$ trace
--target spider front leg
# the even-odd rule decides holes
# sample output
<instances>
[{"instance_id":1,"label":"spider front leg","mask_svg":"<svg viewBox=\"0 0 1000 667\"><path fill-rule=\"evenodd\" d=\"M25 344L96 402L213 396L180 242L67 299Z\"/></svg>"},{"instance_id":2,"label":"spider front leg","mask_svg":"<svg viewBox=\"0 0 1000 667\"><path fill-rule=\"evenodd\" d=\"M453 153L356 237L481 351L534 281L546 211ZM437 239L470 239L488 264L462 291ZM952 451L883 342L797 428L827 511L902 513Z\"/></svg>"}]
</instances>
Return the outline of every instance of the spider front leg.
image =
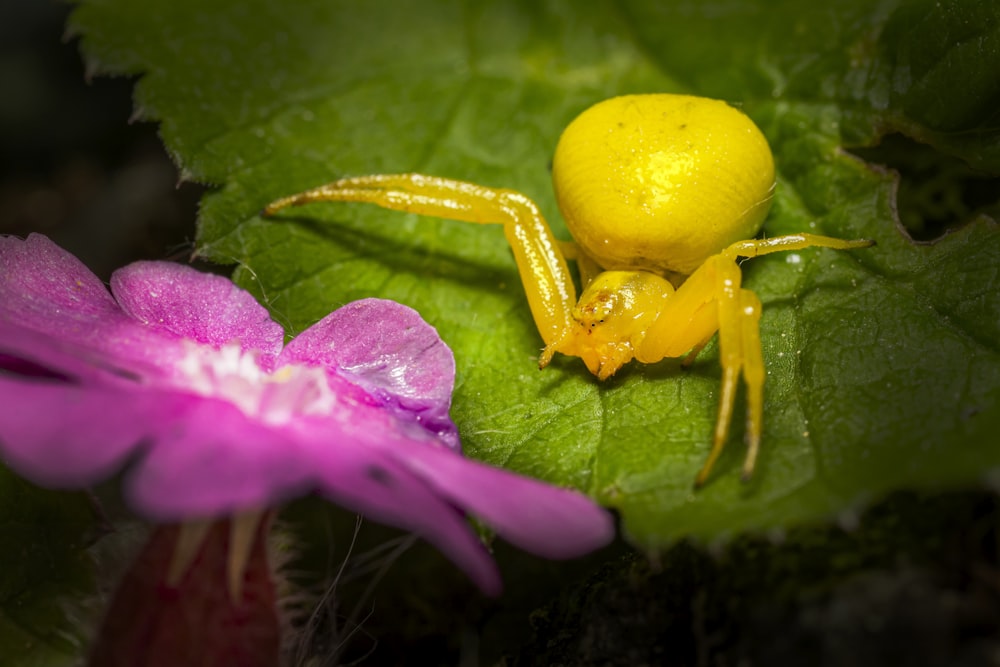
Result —
<instances>
[{"instance_id":1,"label":"spider front leg","mask_svg":"<svg viewBox=\"0 0 1000 667\"><path fill-rule=\"evenodd\" d=\"M795 250L810 247L823 247L839 250L858 249L865 248L875 245L875 241L866 239L847 240L806 233L800 233L762 239L754 239L735 242L725 249L722 254L733 259L741 256L751 258L776 252Z\"/></svg>"},{"instance_id":2,"label":"spider front leg","mask_svg":"<svg viewBox=\"0 0 1000 667\"><path fill-rule=\"evenodd\" d=\"M317 202L367 202L389 209L454 220L483 224L502 224L513 253L535 323L546 346L550 346L564 337L572 322L571 311L576 302L575 288L564 257L557 242L535 203L525 195L512 190L486 187L466 182L412 173L408 174L376 175L347 178L275 201L264 208L263 215L269 216L287 207Z\"/></svg>"}]
</instances>

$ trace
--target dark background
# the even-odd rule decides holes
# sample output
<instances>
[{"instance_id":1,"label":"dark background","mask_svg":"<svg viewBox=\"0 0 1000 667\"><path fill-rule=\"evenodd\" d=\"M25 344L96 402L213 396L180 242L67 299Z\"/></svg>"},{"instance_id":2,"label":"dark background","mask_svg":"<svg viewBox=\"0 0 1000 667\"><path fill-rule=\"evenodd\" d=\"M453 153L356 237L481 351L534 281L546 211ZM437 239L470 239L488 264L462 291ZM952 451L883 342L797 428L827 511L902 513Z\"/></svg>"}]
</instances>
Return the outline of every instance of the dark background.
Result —
<instances>
[{"instance_id":1,"label":"dark background","mask_svg":"<svg viewBox=\"0 0 1000 667\"><path fill-rule=\"evenodd\" d=\"M105 281L114 269L136 259L186 258L191 248L197 204L203 189L191 182L178 186L177 171L159 141L155 124L132 122L131 79L98 77L88 80L75 39L64 40L63 32L70 5L42 0L0 0L0 233L23 236L31 232L42 232L76 255Z\"/></svg>"}]
</instances>

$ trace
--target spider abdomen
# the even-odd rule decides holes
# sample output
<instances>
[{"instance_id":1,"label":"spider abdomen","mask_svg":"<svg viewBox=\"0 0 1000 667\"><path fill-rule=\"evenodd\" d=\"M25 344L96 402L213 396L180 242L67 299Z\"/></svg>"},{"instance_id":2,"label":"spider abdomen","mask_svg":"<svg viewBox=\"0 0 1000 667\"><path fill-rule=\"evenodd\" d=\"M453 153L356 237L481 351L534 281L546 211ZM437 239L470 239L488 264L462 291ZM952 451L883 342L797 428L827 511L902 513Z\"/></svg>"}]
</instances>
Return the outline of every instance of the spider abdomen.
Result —
<instances>
[{"instance_id":1,"label":"spider abdomen","mask_svg":"<svg viewBox=\"0 0 1000 667\"><path fill-rule=\"evenodd\" d=\"M580 114L564 131L557 146L553 164L553 179L558 203L574 240L605 269L636 269L668 274L690 274L708 258L733 242L755 236L767 215L774 186L774 167L771 151L762 133L746 115L722 101L684 95L654 94L621 96L598 103Z\"/></svg>"}]
</instances>

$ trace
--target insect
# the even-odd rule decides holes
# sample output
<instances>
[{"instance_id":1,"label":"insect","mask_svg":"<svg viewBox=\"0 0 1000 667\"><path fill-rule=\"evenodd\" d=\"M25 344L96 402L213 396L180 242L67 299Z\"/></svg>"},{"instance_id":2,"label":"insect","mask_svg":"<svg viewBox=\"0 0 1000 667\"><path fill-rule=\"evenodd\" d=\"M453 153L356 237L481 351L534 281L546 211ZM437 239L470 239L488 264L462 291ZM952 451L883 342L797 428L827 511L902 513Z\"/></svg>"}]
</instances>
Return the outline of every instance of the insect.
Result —
<instances>
[{"instance_id":1,"label":"insect","mask_svg":"<svg viewBox=\"0 0 1000 667\"><path fill-rule=\"evenodd\" d=\"M744 480L752 475L759 450L762 428L764 367L759 330L761 304L755 293L742 287L737 259L814 246L843 250L870 247L869 240L844 240L805 233L754 240L769 210L775 186L774 160L764 135L745 114L721 101L685 95L651 94L613 97L584 110L564 131L555 150L552 173L557 203L575 243L557 242L536 203L520 192L421 174L372 175L347 178L272 202L263 212L267 217L286 207L315 202L368 202L389 209L482 224L502 224L513 253L535 323L545 344L538 365L545 368L556 352L580 357L590 371L603 381L632 359L645 363L681 357L688 366L718 331L722 379L712 448L694 483L705 483L728 438L740 375L746 386L746 452L742 472ZM582 290L579 300L566 258L576 261Z\"/></svg>"}]
</instances>

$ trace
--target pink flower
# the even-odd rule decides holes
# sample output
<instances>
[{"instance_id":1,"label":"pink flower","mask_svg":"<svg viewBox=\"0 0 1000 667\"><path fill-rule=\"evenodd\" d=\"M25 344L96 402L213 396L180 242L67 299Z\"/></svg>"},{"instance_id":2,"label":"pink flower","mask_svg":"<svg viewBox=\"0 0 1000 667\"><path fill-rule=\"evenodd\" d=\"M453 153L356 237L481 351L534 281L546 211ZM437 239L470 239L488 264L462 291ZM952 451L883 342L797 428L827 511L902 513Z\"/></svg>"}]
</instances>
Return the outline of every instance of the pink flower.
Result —
<instances>
[{"instance_id":1,"label":"pink flower","mask_svg":"<svg viewBox=\"0 0 1000 667\"><path fill-rule=\"evenodd\" d=\"M464 458L448 412L454 375L452 352L414 310L393 302L371 298L343 306L283 346L284 331L250 295L224 278L167 262L137 262L114 273L109 290L82 263L40 234L23 240L0 236L0 454L6 464L39 485L76 489L97 483L125 467L125 494L136 512L159 522L190 521L265 509L312 490L367 517L415 532L440 548L486 592L495 594L501 587L495 565L465 519L465 512L478 517L515 545L546 558L572 558L607 543L614 533L610 516L584 496Z\"/></svg>"}]
</instances>

